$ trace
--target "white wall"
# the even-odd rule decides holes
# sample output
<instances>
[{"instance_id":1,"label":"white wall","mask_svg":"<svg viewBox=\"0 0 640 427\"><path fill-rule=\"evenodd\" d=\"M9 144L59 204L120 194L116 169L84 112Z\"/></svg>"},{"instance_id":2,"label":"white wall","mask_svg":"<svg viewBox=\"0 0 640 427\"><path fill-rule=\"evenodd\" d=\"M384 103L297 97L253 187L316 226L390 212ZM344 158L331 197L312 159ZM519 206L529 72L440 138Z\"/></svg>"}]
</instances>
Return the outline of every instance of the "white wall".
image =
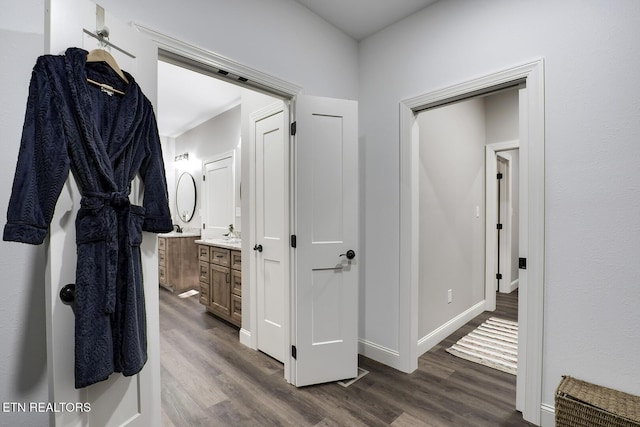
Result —
<instances>
[{"instance_id":1,"label":"white wall","mask_svg":"<svg viewBox=\"0 0 640 427\"><path fill-rule=\"evenodd\" d=\"M1 241L0 246L0 276L2 280L2 297L0 301L0 370L0 404L14 402L47 402L47 377L44 272L44 247ZM41 2L27 2L1 6L4 10L0 16L0 73L0 126L3 152L0 161L0 212L6 213L16 164L31 72L36 57L42 53L44 48L43 29L44 9ZM48 414L41 413L0 412L0 423L4 425L21 426L35 426L48 424Z\"/></svg>"},{"instance_id":2,"label":"white wall","mask_svg":"<svg viewBox=\"0 0 640 427\"><path fill-rule=\"evenodd\" d=\"M543 402L553 406L553 393L563 373L640 395L640 373L636 356L640 351L639 329L640 235L640 143L640 85L636 77L640 74L640 3L634 0L600 1L477 1L449 0L438 3L360 42L360 132L364 150L365 204L364 211L366 252L363 259L364 321L361 338L395 350L398 333L399 260L386 254L398 253L399 129L398 101L543 57L545 61L546 213Z\"/></svg>"},{"instance_id":3,"label":"white wall","mask_svg":"<svg viewBox=\"0 0 640 427\"><path fill-rule=\"evenodd\" d=\"M357 99L358 92L357 59L357 43L352 39L293 0L210 0L206 1L186 0L180 2L168 1L141 0L133 2L128 0L100 0L100 4L115 15L145 25L183 41L214 52L258 70L302 87L306 94L351 99Z\"/></svg>"},{"instance_id":4,"label":"white wall","mask_svg":"<svg viewBox=\"0 0 640 427\"><path fill-rule=\"evenodd\" d=\"M424 337L484 299L485 205L485 109L482 97L421 112L418 116L420 153L419 208L420 212L419 225L420 235L419 296L418 337ZM448 303L448 290L452 291L452 302ZM480 214L476 218L476 208Z\"/></svg>"}]
</instances>

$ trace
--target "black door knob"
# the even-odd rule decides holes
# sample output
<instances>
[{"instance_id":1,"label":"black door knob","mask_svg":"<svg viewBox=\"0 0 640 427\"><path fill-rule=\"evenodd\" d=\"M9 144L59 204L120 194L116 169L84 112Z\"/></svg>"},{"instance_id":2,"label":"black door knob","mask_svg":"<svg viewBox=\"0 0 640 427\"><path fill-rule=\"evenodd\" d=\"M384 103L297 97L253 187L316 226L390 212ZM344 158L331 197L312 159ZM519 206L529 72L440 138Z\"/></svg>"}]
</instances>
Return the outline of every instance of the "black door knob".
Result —
<instances>
[{"instance_id":1,"label":"black door knob","mask_svg":"<svg viewBox=\"0 0 640 427\"><path fill-rule=\"evenodd\" d=\"M255 251L262 252L263 250L263 248L261 244L255 244L253 250Z\"/></svg>"},{"instance_id":2,"label":"black door knob","mask_svg":"<svg viewBox=\"0 0 640 427\"><path fill-rule=\"evenodd\" d=\"M75 284L66 284L60 291L60 299L66 304L72 304L75 300Z\"/></svg>"},{"instance_id":3,"label":"black door knob","mask_svg":"<svg viewBox=\"0 0 640 427\"><path fill-rule=\"evenodd\" d=\"M354 259L356 255L354 250L348 250L345 254L341 254L338 256L346 256L346 258L350 260Z\"/></svg>"}]
</instances>

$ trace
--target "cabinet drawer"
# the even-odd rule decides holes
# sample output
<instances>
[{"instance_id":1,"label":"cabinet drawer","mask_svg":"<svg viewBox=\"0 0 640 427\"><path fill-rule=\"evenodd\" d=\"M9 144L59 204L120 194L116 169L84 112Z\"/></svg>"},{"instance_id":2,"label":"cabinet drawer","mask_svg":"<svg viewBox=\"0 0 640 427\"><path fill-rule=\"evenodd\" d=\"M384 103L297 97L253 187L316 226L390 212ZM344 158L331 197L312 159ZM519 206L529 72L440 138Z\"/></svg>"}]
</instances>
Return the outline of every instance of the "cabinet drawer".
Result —
<instances>
[{"instance_id":1,"label":"cabinet drawer","mask_svg":"<svg viewBox=\"0 0 640 427\"><path fill-rule=\"evenodd\" d=\"M227 249L215 247L210 247L210 262L217 265L228 267L229 265L230 251Z\"/></svg>"},{"instance_id":2,"label":"cabinet drawer","mask_svg":"<svg viewBox=\"0 0 640 427\"><path fill-rule=\"evenodd\" d=\"M199 245L198 248L199 260L207 262L209 262L209 246L205 245Z\"/></svg>"},{"instance_id":3,"label":"cabinet drawer","mask_svg":"<svg viewBox=\"0 0 640 427\"><path fill-rule=\"evenodd\" d=\"M210 285L206 283L200 283L199 286L199 302L204 305L210 305L209 294L210 296L210 291L209 289Z\"/></svg>"},{"instance_id":4,"label":"cabinet drawer","mask_svg":"<svg viewBox=\"0 0 640 427\"><path fill-rule=\"evenodd\" d=\"M242 276L240 271L232 270L231 271L231 289L232 293L240 297L241 297L242 293Z\"/></svg>"},{"instance_id":5,"label":"cabinet drawer","mask_svg":"<svg viewBox=\"0 0 640 427\"><path fill-rule=\"evenodd\" d=\"M241 326L242 320L242 309L241 298L235 295L231 295L231 317L232 323L236 324L237 326Z\"/></svg>"},{"instance_id":6,"label":"cabinet drawer","mask_svg":"<svg viewBox=\"0 0 640 427\"><path fill-rule=\"evenodd\" d=\"M166 266L166 252L163 250L159 250L158 253L158 262L160 266Z\"/></svg>"},{"instance_id":7,"label":"cabinet drawer","mask_svg":"<svg viewBox=\"0 0 640 427\"><path fill-rule=\"evenodd\" d=\"M199 281L203 283L209 284L210 283L209 278L209 264L205 262L200 261L199 264Z\"/></svg>"},{"instance_id":8,"label":"cabinet drawer","mask_svg":"<svg viewBox=\"0 0 640 427\"><path fill-rule=\"evenodd\" d=\"M166 239L161 237L159 237L158 240L158 249L161 250L165 250L166 248Z\"/></svg>"},{"instance_id":9,"label":"cabinet drawer","mask_svg":"<svg viewBox=\"0 0 640 427\"><path fill-rule=\"evenodd\" d=\"M241 270L241 253L242 252L233 250L230 252L231 262L230 260L231 266L231 268L238 270Z\"/></svg>"},{"instance_id":10,"label":"cabinet drawer","mask_svg":"<svg viewBox=\"0 0 640 427\"><path fill-rule=\"evenodd\" d=\"M159 275L159 283L163 285L167 285L166 267L162 266L160 266L158 267Z\"/></svg>"}]
</instances>

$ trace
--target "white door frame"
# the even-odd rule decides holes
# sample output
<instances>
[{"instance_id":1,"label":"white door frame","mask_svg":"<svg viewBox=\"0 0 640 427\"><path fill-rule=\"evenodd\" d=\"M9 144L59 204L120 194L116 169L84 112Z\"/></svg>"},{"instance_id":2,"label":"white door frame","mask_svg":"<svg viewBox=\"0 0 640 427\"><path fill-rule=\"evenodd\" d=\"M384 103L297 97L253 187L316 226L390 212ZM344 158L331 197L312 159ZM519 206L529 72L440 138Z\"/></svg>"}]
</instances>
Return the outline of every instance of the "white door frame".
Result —
<instances>
[{"instance_id":1,"label":"white door frame","mask_svg":"<svg viewBox=\"0 0 640 427\"><path fill-rule=\"evenodd\" d=\"M253 88L281 98L287 103L295 99L302 91L301 87L254 69L215 53L184 42L138 23L132 25L146 35L158 46L160 56L182 66L186 66L248 88ZM243 294L242 309L243 316L239 339L242 344L257 350L257 307L254 292ZM285 303L285 328L289 331L285 338L285 343L289 348L295 327L292 323L292 312L291 297ZM255 170L245 167L243 162L241 178L245 192L251 193L252 184L255 180ZM248 262L242 262L242 276L254 281L252 257L244 257ZM287 352L284 369L285 379L290 382L293 363L291 353ZM253 227L251 215L242 215L241 228L249 236ZM252 240L244 238L241 242L241 251L246 254L252 254ZM242 197L241 204L241 212L251 212L251 197ZM249 144L242 144L241 158L250 159ZM292 270L295 260L292 254L290 260L291 266L287 273L292 277ZM288 121L293 116L295 106L290 103ZM226 75L218 74L218 70L226 71ZM256 287L255 283L251 282L249 288ZM286 291L291 295L290 287ZM293 280L288 280L291 287ZM289 199L292 207L293 200Z\"/></svg>"},{"instance_id":2,"label":"white door frame","mask_svg":"<svg viewBox=\"0 0 640 427\"><path fill-rule=\"evenodd\" d=\"M524 419L535 424L540 424L542 390L543 306L545 251L545 209L544 152L545 136L544 113L544 68L543 59L535 61L402 101L400 105L400 233L399 276L400 318L398 324L399 347L397 368L407 372L417 370L418 354L418 232L418 128L415 117L418 111L489 92L496 89L509 87L524 83L527 90L519 96L520 162L521 188L526 188L528 193L522 205L527 208L520 213L526 224L527 236L520 236L520 256L527 259L526 270L520 270L520 313L523 318L520 329L519 368L524 370L525 389L518 387L518 397L525 393L522 410Z\"/></svg>"},{"instance_id":3,"label":"white door frame","mask_svg":"<svg viewBox=\"0 0 640 427\"><path fill-rule=\"evenodd\" d=\"M494 182L497 172L497 156L499 152L519 148L519 140L489 144L485 145L485 175L486 179L485 192L486 201L485 206L486 217L485 224L486 228L485 235L485 309L492 312L496 307L496 297L494 288L496 273L496 262L497 240L495 230L495 225L497 222L497 212L496 208L497 196L496 186L488 184ZM506 229L510 231L510 224Z\"/></svg>"}]
</instances>

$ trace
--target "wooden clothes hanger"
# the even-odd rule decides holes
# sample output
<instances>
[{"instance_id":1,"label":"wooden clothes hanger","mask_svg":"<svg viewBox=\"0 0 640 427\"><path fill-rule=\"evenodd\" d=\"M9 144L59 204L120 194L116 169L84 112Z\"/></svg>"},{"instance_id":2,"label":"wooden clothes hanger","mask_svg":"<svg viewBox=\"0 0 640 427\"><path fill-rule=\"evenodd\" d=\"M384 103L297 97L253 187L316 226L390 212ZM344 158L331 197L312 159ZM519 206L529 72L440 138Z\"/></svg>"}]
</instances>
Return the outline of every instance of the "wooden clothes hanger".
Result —
<instances>
[{"instance_id":1,"label":"wooden clothes hanger","mask_svg":"<svg viewBox=\"0 0 640 427\"><path fill-rule=\"evenodd\" d=\"M130 83L118 65L116 61L110 53L103 49L94 49L88 53L86 62L105 62L126 84ZM117 93L121 95L125 93L116 89L109 85L87 78L87 81L100 87L105 93Z\"/></svg>"}]
</instances>

